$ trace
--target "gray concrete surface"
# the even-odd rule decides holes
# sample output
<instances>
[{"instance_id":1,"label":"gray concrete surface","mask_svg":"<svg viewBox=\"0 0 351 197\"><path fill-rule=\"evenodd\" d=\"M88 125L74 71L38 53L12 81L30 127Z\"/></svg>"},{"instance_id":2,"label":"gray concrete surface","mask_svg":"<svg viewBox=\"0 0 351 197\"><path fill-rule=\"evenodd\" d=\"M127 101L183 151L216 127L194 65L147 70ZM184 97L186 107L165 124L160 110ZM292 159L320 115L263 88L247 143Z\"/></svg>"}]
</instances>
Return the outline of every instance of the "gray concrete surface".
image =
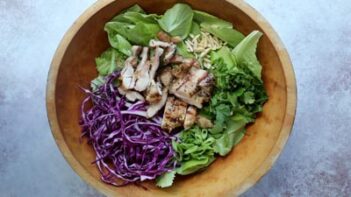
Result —
<instances>
[{"instance_id":1,"label":"gray concrete surface","mask_svg":"<svg viewBox=\"0 0 351 197\"><path fill-rule=\"evenodd\" d=\"M256 0L247 0L250 4L263 14L280 35L288 49L294 64L298 87L298 106L295 124L291 137L283 153L271 171L255 186L242 196L269 196L351 196L351 190L351 84L351 4L349 0L336 0L332 1L316 0L311 1L301 0L272 0L268 1ZM0 196L101 196L98 192L86 185L71 169L61 155L52 137L46 116L45 103L45 85L50 62L56 48L64 33L78 16L95 1L92 0L0 0Z\"/></svg>"}]
</instances>

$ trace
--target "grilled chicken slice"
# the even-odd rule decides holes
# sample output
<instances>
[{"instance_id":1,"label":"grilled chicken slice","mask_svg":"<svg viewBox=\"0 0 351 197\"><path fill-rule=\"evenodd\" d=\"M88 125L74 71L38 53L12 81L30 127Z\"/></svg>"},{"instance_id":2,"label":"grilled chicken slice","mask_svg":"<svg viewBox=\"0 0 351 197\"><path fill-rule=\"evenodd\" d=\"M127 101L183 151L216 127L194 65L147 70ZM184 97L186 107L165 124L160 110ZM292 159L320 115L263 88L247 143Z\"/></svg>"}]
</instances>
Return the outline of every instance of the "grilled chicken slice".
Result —
<instances>
[{"instance_id":1,"label":"grilled chicken slice","mask_svg":"<svg viewBox=\"0 0 351 197\"><path fill-rule=\"evenodd\" d=\"M155 55L151 58L151 63L150 76L150 80L153 80L155 76L156 72L159 67L160 63L160 58L162 55L164 51L165 50L159 47L156 47L155 51Z\"/></svg>"},{"instance_id":2,"label":"grilled chicken slice","mask_svg":"<svg viewBox=\"0 0 351 197\"><path fill-rule=\"evenodd\" d=\"M182 78L186 76L190 69L192 65L193 64L185 63L181 63L183 64L175 65L172 67L172 75L176 77L177 78Z\"/></svg>"},{"instance_id":3,"label":"grilled chicken slice","mask_svg":"<svg viewBox=\"0 0 351 197\"><path fill-rule=\"evenodd\" d=\"M161 127L169 132L175 128L182 126L183 126L183 124L185 119L187 107L187 103L184 102L173 97L169 97L167 100L164 113L162 122Z\"/></svg>"},{"instance_id":4,"label":"grilled chicken slice","mask_svg":"<svg viewBox=\"0 0 351 197\"><path fill-rule=\"evenodd\" d=\"M167 87L169 87L173 79L172 71L171 67L167 67L163 69L160 73L160 80L163 85Z\"/></svg>"},{"instance_id":5,"label":"grilled chicken slice","mask_svg":"<svg viewBox=\"0 0 351 197\"><path fill-rule=\"evenodd\" d=\"M167 42L156 40L152 39L151 41L150 39L149 46L152 47L159 47L166 48L171 46L172 44Z\"/></svg>"},{"instance_id":6,"label":"grilled chicken slice","mask_svg":"<svg viewBox=\"0 0 351 197\"><path fill-rule=\"evenodd\" d=\"M132 47L132 56L137 57L140 53L143 48L142 46L135 45L133 46Z\"/></svg>"},{"instance_id":7,"label":"grilled chicken slice","mask_svg":"<svg viewBox=\"0 0 351 197\"><path fill-rule=\"evenodd\" d=\"M212 122L210 122L212 121L203 116L199 115L198 117L197 115L196 122L201 128L212 128L214 126Z\"/></svg>"},{"instance_id":8,"label":"grilled chicken slice","mask_svg":"<svg viewBox=\"0 0 351 197\"><path fill-rule=\"evenodd\" d=\"M150 82L149 72L150 66L150 62L146 59L148 59L148 53L149 49L148 47L144 47L141 56L141 60L138 65L134 74L137 81L136 82L134 89L140 92L145 91L148 86Z\"/></svg>"},{"instance_id":9,"label":"grilled chicken slice","mask_svg":"<svg viewBox=\"0 0 351 197\"><path fill-rule=\"evenodd\" d=\"M148 61L146 61L146 63L140 67L138 67L135 73L135 77L137 80L134 89L140 92L146 90L150 83L149 68L150 70L150 62Z\"/></svg>"},{"instance_id":10,"label":"grilled chicken slice","mask_svg":"<svg viewBox=\"0 0 351 197\"><path fill-rule=\"evenodd\" d=\"M164 106L167 100L168 93L168 89L169 88L165 87L162 92L162 97L160 101L156 103L149 105L147 109L147 116L150 118L156 115L159 110Z\"/></svg>"},{"instance_id":11,"label":"grilled chicken slice","mask_svg":"<svg viewBox=\"0 0 351 197\"><path fill-rule=\"evenodd\" d=\"M176 46L175 44L171 44L170 46L166 48L164 57L163 61L165 65L168 64L175 54L176 50Z\"/></svg>"},{"instance_id":12,"label":"grilled chicken slice","mask_svg":"<svg viewBox=\"0 0 351 197\"><path fill-rule=\"evenodd\" d=\"M137 58L132 56L133 57L129 57L125 62L125 65L121 72L121 76L120 78L122 82L122 87L127 90L129 89L133 89L134 88L136 79L134 75L134 68L137 63Z\"/></svg>"},{"instance_id":13,"label":"grilled chicken slice","mask_svg":"<svg viewBox=\"0 0 351 197\"><path fill-rule=\"evenodd\" d=\"M184 124L183 124L185 129L187 129L191 127L196 121L197 111L195 107L191 106L189 106L186 112L185 121L184 119Z\"/></svg>"},{"instance_id":14,"label":"grilled chicken slice","mask_svg":"<svg viewBox=\"0 0 351 197\"><path fill-rule=\"evenodd\" d=\"M204 79L200 81L199 86L202 87L210 87L214 85L215 83L213 74L209 73L207 77Z\"/></svg>"},{"instance_id":15,"label":"grilled chicken slice","mask_svg":"<svg viewBox=\"0 0 351 197\"><path fill-rule=\"evenodd\" d=\"M123 89L122 87L119 87L118 90L121 94L126 96L127 100L131 101L132 102L136 101L137 100L143 101L145 100L143 96L139 93L135 91Z\"/></svg>"},{"instance_id":16,"label":"grilled chicken slice","mask_svg":"<svg viewBox=\"0 0 351 197\"><path fill-rule=\"evenodd\" d=\"M156 82L153 80L152 80L146 92L146 99L149 103L150 104L154 104L159 103L162 97L162 84L161 86L160 82Z\"/></svg>"}]
</instances>

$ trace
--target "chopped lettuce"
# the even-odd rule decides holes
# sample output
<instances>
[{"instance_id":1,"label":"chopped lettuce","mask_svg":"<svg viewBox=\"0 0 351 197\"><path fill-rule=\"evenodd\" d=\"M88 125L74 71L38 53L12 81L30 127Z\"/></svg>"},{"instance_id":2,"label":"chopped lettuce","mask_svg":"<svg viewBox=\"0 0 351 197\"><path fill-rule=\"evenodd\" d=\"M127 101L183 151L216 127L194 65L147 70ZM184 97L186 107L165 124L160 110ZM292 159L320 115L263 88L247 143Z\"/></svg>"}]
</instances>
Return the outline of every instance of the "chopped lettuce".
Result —
<instances>
[{"instance_id":1,"label":"chopped lettuce","mask_svg":"<svg viewBox=\"0 0 351 197\"><path fill-rule=\"evenodd\" d=\"M104 52L98 57L95 60L98 72L99 72L99 75L104 76L108 75L117 70L122 68L125 59L124 55L119 52L115 49L114 48L110 48Z\"/></svg>"},{"instance_id":2,"label":"chopped lettuce","mask_svg":"<svg viewBox=\"0 0 351 197\"><path fill-rule=\"evenodd\" d=\"M91 87L93 91L97 90L98 88L106 82L104 77L103 76L99 76L97 77L91 81Z\"/></svg>"},{"instance_id":3,"label":"chopped lettuce","mask_svg":"<svg viewBox=\"0 0 351 197\"><path fill-rule=\"evenodd\" d=\"M191 30L192 26L193 16L194 14L192 8L188 5L179 3L177 4L176 4L171 8L166 11L163 17L159 20L158 21L161 28L168 33L173 36L179 36L183 39L187 37Z\"/></svg>"},{"instance_id":4,"label":"chopped lettuce","mask_svg":"<svg viewBox=\"0 0 351 197\"><path fill-rule=\"evenodd\" d=\"M173 171L168 172L160 176L156 179L156 185L159 187L163 188L170 187L173 183L175 177L176 171L173 170Z\"/></svg>"},{"instance_id":5,"label":"chopped lettuce","mask_svg":"<svg viewBox=\"0 0 351 197\"><path fill-rule=\"evenodd\" d=\"M113 34L115 35L109 35L108 38L110 43L112 47L116 49L122 53L127 56L131 56L131 47L132 47L130 43L122 36L118 34Z\"/></svg>"},{"instance_id":6,"label":"chopped lettuce","mask_svg":"<svg viewBox=\"0 0 351 197\"><path fill-rule=\"evenodd\" d=\"M185 175L193 173L206 167L212 163L215 159L214 154L214 147L215 139L209 134L208 130L204 129L200 129L199 127L192 127L191 129L187 130L181 132L179 139L179 141L173 141L173 147L177 153L176 158L180 162L180 166L176 170L177 174Z\"/></svg>"}]
</instances>

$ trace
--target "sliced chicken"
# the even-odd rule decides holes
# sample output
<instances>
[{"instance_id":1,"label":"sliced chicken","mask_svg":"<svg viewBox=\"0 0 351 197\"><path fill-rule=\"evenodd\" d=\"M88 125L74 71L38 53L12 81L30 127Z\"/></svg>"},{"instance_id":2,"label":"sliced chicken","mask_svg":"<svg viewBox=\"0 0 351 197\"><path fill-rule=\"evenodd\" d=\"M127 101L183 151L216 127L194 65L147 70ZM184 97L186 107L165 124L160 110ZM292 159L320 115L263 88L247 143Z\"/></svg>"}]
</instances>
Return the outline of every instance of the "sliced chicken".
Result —
<instances>
[{"instance_id":1,"label":"sliced chicken","mask_svg":"<svg viewBox=\"0 0 351 197\"><path fill-rule=\"evenodd\" d=\"M149 85L151 80L150 79L149 72L150 66L150 62L148 61L146 61L146 63L140 67L138 67L135 73L135 76L137 80L135 85L134 89L140 92L146 90Z\"/></svg>"},{"instance_id":2,"label":"sliced chicken","mask_svg":"<svg viewBox=\"0 0 351 197\"><path fill-rule=\"evenodd\" d=\"M172 71L171 67L167 67L163 69L160 74L160 80L163 85L167 87L169 87L169 86L171 83L173 79Z\"/></svg>"},{"instance_id":3,"label":"sliced chicken","mask_svg":"<svg viewBox=\"0 0 351 197\"><path fill-rule=\"evenodd\" d=\"M175 54L176 50L176 46L175 44L171 44L170 46L166 48L164 57L163 61L165 65L168 64Z\"/></svg>"},{"instance_id":4,"label":"sliced chicken","mask_svg":"<svg viewBox=\"0 0 351 197\"><path fill-rule=\"evenodd\" d=\"M170 59L170 63L178 64L183 63L184 59L182 56L175 54L177 55L175 55Z\"/></svg>"},{"instance_id":5,"label":"sliced chicken","mask_svg":"<svg viewBox=\"0 0 351 197\"><path fill-rule=\"evenodd\" d=\"M145 47L144 46L141 56L141 60L138 65L134 74L137 81L136 82L134 89L140 92L145 91L148 86L150 82L149 70L150 68L150 62L146 59L148 59L148 54L149 48Z\"/></svg>"},{"instance_id":6,"label":"sliced chicken","mask_svg":"<svg viewBox=\"0 0 351 197\"><path fill-rule=\"evenodd\" d=\"M159 67L160 63L160 58L162 55L164 51L165 50L159 47L156 47L155 51L155 55L151 58L151 62L150 77L151 80L154 79L156 72Z\"/></svg>"},{"instance_id":7,"label":"sliced chicken","mask_svg":"<svg viewBox=\"0 0 351 197\"><path fill-rule=\"evenodd\" d=\"M122 82L122 87L127 90L129 89L133 89L135 85L136 79L134 75L134 68L137 62L137 58L132 56L133 57L129 57L125 62L125 65L121 72L121 74L120 78Z\"/></svg>"},{"instance_id":8,"label":"sliced chicken","mask_svg":"<svg viewBox=\"0 0 351 197\"><path fill-rule=\"evenodd\" d=\"M162 84L161 86L160 82L156 82L153 80L152 80L146 92L146 99L149 103L150 104L154 104L160 102L160 101L162 97Z\"/></svg>"},{"instance_id":9,"label":"sliced chicken","mask_svg":"<svg viewBox=\"0 0 351 197\"><path fill-rule=\"evenodd\" d=\"M151 41L150 39L149 46L152 47L159 47L166 48L171 46L172 44L167 42L156 40L152 39Z\"/></svg>"},{"instance_id":10,"label":"sliced chicken","mask_svg":"<svg viewBox=\"0 0 351 197\"><path fill-rule=\"evenodd\" d=\"M199 115L198 117L197 115L196 123L202 128L212 128L214 126L212 122L210 122L212 121L203 116Z\"/></svg>"},{"instance_id":11,"label":"sliced chicken","mask_svg":"<svg viewBox=\"0 0 351 197\"><path fill-rule=\"evenodd\" d=\"M164 113L162 122L161 127L166 130L169 131L173 130L175 128L183 126L186 114L187 107L187 103L184 102L173 97L169 97L167 100Z\"/></svg>"},{"instance_id":12,"label":"sliced chicken","mask_svg":"<svg viewBox=\"0 0 351 197\"><path fill-rule=\"evenodd\" d=\"M203 103L208 102L210 98L213 85L214 84L212 75L209 75L207 71L193 67L192 66L189 73L185 77L175 80L173 84L170 89L170 93L181 99L189 104L196 106L198 108L203 108Z\"/></svg>"},{"instance_id":13,"label":"sliced chicken","mask_svg":"<svg viewBox=\"0 0 351 197\"><path fill-rule=\"evenodd\" d=\"M184 77L175 81L170 90L172 94L173 94L179 98L190 104L194 105L199 108L202 108L202 103L206 100L204 96L202 95L197 95L197 93L202 89L199 85L199 83L207 77L208 73L207 71L200 69L195 68L191 68L190 73L189 73Z\"/></svg>"},{"instance_id":14,"label":"sliced chicken","mask_svg":"<svg viewBox=\"0 0 351 197\"><path fill-rule=\"evenodd\" d=\"M162 97L160 101L156 103L149 105L147 109L147 116L150 118L156 115L159 110L162 109L162 108L165 104L167 100L168 92L168 88L164 88L162 92Z\"/></svg>"},{"instance_id":15,"label":"sliced chicken","mask_svg":"<svg viewBox=\"0 0 351 197\"><path fill-rule=\"evenodd\" d=\"M136 45L132 46L132 56L133 56L137 57L140 53L143 48L142 46L141 46Z\"/></svg>"},{"instance_id":16,"label":"sliced chicken","mask_svg":"<svg viewBox=\"0 0 351 197\"><path fill-rule=\"evenodd\" d=\"M135 102L133 101L139 100L143 101L145 100L143 96L139 93L135 91L130 90L126 90L121 87L119 87L118 90L121 94L126 96L127 100L132 101L130 102Z\"/></svg>"},{"instance_id":17,"label":"sliced chicken","mask_svg":"<svg viewBox=\"0 0 351 197\"><path fill-rule=\"evenodd\" d=\"M214 85L215 83L213 74L210 73L206 78L200 81L199 86L202 87L209 87Z\"/></svg>"},{"instance_id":18,"label":"sliced chicken","mask_svg":"<svg viewBox=\"0 0 351 197\"><path fill-rule=\"evenodd\" d=\"M191 127L196 121L197 111L195 107L191 106L189 106L186 112L185 121L184 119L184 124L183 124L185 129L187 129Z\"/></svg>"},{"instance_id":19,"label":"sliced chicken","mask_svg":"<svg viewBox=\"0 0 351 197\"><path fill-rule=\"evenodd\" d=\"M176 77L177 78L181 78L185 77L188 73L191 67L192 67L192 63L181 63L183 64L175 65L172 67L172 75Z\"/></svg>"},{"instance_id":20,"label":"sliced chicken","mask_svg":"<svg viewBox=\"0 0 351 197\"><path fill-rule=\"evenodd\" d=\"M182 38L178 36L173 37L171 38L171 42L176 44L181 42L182 40Z\"/></svg>"}]
</instances>

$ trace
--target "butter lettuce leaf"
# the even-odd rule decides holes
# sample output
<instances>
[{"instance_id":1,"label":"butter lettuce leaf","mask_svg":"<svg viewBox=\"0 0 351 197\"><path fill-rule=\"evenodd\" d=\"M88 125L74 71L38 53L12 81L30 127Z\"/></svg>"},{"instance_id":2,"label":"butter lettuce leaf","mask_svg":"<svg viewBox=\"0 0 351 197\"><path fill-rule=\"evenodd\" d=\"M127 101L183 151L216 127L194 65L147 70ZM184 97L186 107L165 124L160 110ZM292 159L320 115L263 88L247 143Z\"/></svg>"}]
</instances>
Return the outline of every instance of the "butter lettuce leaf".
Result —
<instances>
[{"instance_id":1,"label":"butter lettuce leaf","mask_svg":"<svg viewBox=\"0 0 351 197\"><path fill-rule=\"evenodd\" d=\"M110 48L104 52L98 57L95 60L97 69L99 73L99 75L104 76L108 75L117 70L122 69L124 61L125 61L125 56L114 48Z\"/></svg>"},{"instance_id":2,"label":"butter lettuce leaf","mask_svg":"<svg viewBox=\"0 0 351 197\"><path fill-rule=\"evenodd\" d=\"M158 22L161 28L168 33L173 36L179 36L183 39L187 37L191 30L193 21L193 16L194 14L192 9L189 5L180 3L178 3L171 8L166 11L164 15Z\"/></svg>"},{"instance_id":3,"label":"butter lettuce leaf","mask_svg":"<svg viewBox=\"0 0 351 197\"><path fill-rule=\"evenodd\" d=\"M262 33L258 31L254 31L251 33L244 39L233 49L233 53L237 60L238 64L241 64L247 67L253 74L257 79L261 80L261 75L262 67L259 62L256 55L256 51L257 45L259 40L262 35Z\"/></svg>"}]
</instances>

